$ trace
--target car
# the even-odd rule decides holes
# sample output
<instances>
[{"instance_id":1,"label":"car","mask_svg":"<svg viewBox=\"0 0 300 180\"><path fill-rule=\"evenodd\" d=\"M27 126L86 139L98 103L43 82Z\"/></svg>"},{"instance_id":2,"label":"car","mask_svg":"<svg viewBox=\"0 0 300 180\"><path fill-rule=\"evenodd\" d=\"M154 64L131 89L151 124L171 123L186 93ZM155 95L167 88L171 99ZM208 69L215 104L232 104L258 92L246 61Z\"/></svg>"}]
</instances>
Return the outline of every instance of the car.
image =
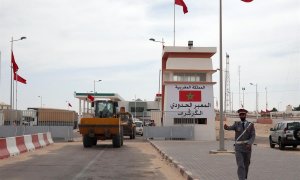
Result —
<instances>
[{"instance_id":1,"label":"car","mask_svg":"<svg viewBox=\"0 0 300 180\"><path fill-rule=\"evenodd\" d=\"M143 136L143 122L141 121L135 121L136 127L136 134Z\"/></svg>"},{"instance_id":2,"label":"car","mask_svg":"<svg viewBox=\"0 0 300 180\"><path fill-rule=\"evenodd\" d=\"M300 146L300 121L282 121L277 123L273 126L275 127L270 129L270 134L269 138L270 148L274 148L276 144L278 144L280 150L284 150L285 148L285 146L292 146L296 149L299 144Z\"/></svg>"}]
</instances>

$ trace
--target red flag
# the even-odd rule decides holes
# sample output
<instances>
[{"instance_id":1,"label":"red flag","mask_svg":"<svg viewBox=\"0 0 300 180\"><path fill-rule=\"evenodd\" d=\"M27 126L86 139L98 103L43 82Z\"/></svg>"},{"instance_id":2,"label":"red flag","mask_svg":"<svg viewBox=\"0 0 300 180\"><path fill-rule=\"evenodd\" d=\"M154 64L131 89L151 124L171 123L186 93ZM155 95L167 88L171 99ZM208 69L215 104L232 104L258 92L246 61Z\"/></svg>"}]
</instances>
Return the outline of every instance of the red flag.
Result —
<instances>
[{"instance_id":1,"label":"red flag","mask_svg":"<svg viewBox=\"0 0 300 180\"><path fill-rule=\"evenodd\" d=\"M73 107L72 106L69 102L68 105L69 107Z\"/></svg>"},{"instance_id":2,"label":"red flag","mask_svg":"<svg viewBox=\"0 0 300 180\"><path fill-rule=\"evenodd\" d=\"M11 61L14 73L16 73L17 72L19 68L15 61L14 55L12 50L11 55Z\"/></svg>"},{"instance_id":3,"label":"red flag","mask_svg":"<svg viewBox=\"0 0 300 180\"><path fill-rule=\"evenodd\" d=\"M94 97L92 95L88 95L88 97L87 98L91 101L93 102L94 101Z\"/></svg>"},{"instance_id":4,"label":"red flag","mask_svg":"<svg viewBox=\"0 0 300 180\"><path fill-rule=\"evenodd\" d=\"M184 1L182 0L175 0L175 4L183 7L183 10L184 14L188 12L188 9Z\"/></svg>"},{"instance_id":5,"label":"red flag","mask_svg":"<svg viewBox=\"0 0 300 180\"><path fill-rule=\"evenodd\" d=\"M18 81L24 84L27 84L26 79L23 78L16 73L14 73L14 80Z\"/></svg>"},{"instance_id":6,"label":"red flag","mask_svg":"<svg viewBox=\"0 0 300 180\"><path fill-rule=\"evenodd\" d=\"M179 91L179 101L190 101L188 102L193 101L200 102L201 100L201 91L191 91L181 90L183 91Z\"/></svg>"},{"instance_id":7,"label":"red flag","mask_svg":"<svg viewBox=\"0 0 300 180\"><path fill-rule=\"evenodd\" d=\"M241 0L244 2L248 2L246 3L251 2L254 0Z\"/></svg>"}]
</instances>

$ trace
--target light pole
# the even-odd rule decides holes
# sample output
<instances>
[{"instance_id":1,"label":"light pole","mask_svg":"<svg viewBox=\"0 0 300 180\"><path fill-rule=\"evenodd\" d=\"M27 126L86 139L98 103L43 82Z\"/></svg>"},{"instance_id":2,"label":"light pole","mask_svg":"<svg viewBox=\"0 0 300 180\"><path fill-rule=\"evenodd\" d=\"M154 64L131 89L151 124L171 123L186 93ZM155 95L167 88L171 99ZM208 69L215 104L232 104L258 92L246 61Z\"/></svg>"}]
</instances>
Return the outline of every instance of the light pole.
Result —
<instances>
[{"instance_id":1,"label":"light pole","mask_svg":"<svg viewBox=\"0 0 300 180\"><path fill-rule=\"evenodd\" d=\"M11 107L10 113L11 117L10 124L13 125L12 110L13 108L14 110L14 86L13 77L15 72L13 72L13 67L12 56L11 58L11 78L10 93L10 109ZM14 40L12 36L12 38L10 42L11 42L11 57L13 54L13 42L23 40L27 38L23 36L18 39L16 39ZM17 104L17 87L16 89L16 104ZM17 105L16 105L16 109L17 109Z\"/></svg>"},{"instance_id":2,"label":"light pole","mask_svg":"<svg viewBox=\"0 0 300 180\"><path fill-rule=\"evenodd\" d=\"M37 96L40 98L40 102L41 108L43 107L43 103L42 96Z\"/></svg>"},{"instance_id":3,"label":"light pole","mask_svg":"<svg viewBox=\"0 0 300 180\"><path fill-rule=\"evenodd\" d=\"M133 99L135 103L135 113L134 117L136 118L136 96L135 94L135 99Z\"/></svg>"},{"instance_id":4,"label":"light pole","mask_svg":"<svg viewBox=\"0 0 300 180\"><path fill-rule=\"evenodd\" d=\"M94 80L94 97L96 94L95 86L96 82L101 82L103 80Z\"/></svg>"},{"instance_id":5,"label":"light pole","mask_svg":"<svg viewBox=\"0 0 300 180\"><path fill-rule=\"evenodd\" d=\"M1 93L1 50L0 52L0 95Z\"/></svg>"},{"instance_id":6,"label":"light pole","mask_svg":"<svg viewBox=\"0 0 300 180\"><path fill-rule=\"evenodd\" d=\"M162 41L158 41L153 38L151 38L148 40L155 42L161 43L162 47L162 52L164 48L164 43L165 43L163 38L162 37ZM159 73L159 84L158 93L160 93L160 89L161 85L160 86L161 82L161 74L162 72L160 68Z\"/></svg>"},{"instance_id":7,"label":"light pole","mask_svg":"<svg viewBox=\"0 0 300 180\"><path fill-rule=\"evenodd\" d=\"M242 107L245 108L244 103L244 95L245 87L242 87L243 95L243 102Z\"/></svg>"},{"instance_id":8,"label":"light pole","mask_svg":"<svg viewBox=\"0 0 300 180\"><path fill-rule=\"evenodd\" d=\"M266 95L266 113L268 110L268 106L267 93L267 87L265 87Z\"/></svg>"},{"instance_id":9,"label":"light pole","mask_svg":"<svg viewBox=\"0 0 300 180\"><path fill-rule=\"evenodd\" d=\"M162 37L162 41L158 41L153 38L150 38L149 40L154 42L158 42L162 44L162 49L164 47L164 43L165 43L163 38Z\"/></svg>"},{"instance_id":10,"label":"light pole","mask_svg":"<svg viewBox=\"0 0 300 180\"><path fill-rule=\"evenodd\" d=\"M278 104L278 111L279 113L280 105L282 102L281 100Z\"/></svg>"},{"instance_id":11,"label":"light pole","mask_svg":"<svg viewBox=\"0 0 300 180\"><path fill-rule=\"evenodd\" d=\"M258 120L258 97L257 86L258 86L256 82L256 84L252 83L249 84L252 85L256 87L256 117Z\"/></svg>"},{"instance_id":12,"label":"light pole","mask_svg":"<svg viewBox=\"0 0 300 180\"><path fill-rule=\"evenodd\" d=\"M219 151L226 151L225 147L224 146L224 139L223 116L223 72L222 55L223 57L222 52L223 48L222 47L222 0L220 0L219 3L219 39L220 59L219 65L220 65L220 101L219 100L220 106L220 124L219 141Z\"/></svg>"}]
</instances>

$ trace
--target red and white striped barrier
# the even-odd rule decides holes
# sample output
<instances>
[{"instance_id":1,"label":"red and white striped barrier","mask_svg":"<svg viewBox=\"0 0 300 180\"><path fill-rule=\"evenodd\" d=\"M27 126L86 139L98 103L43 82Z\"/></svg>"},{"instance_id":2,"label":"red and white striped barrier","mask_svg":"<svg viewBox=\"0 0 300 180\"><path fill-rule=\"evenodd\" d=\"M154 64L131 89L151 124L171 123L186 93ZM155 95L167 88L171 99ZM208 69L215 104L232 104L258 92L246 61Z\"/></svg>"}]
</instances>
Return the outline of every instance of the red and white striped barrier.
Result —
<instances>
[{"instance_id":1,"label":"red and white striped barrier","mask_svg":"<svg viewBox=\"0 0 300 180\"><path fill-rule=\"evenodd\" d=\"M32 151L35 150L35 146L33 144L32 139L32 135L24 135L25 145L28 151Z\"/></svg>"},{"instance_id":2,"label":"red and white striped barrier","mask_svg":"<svg viewBox=\"0 0 300 180\"><path fill-rule=\"evenodd\" d=\"M41 146L39 142L38 134L33 134L32 137L32 142L35 148L36 149L42 148L41 147Z\"/></svg>"},{"instance_id":3,"label":"red and white striped barrier","mask_svg":"<svg viewBox=\"0 0 300 180\"><path fill-rule=\"evenodd\" d=\"M15 156L21 154L19 153L23 153L44 147L48 145L53 144L53 142L50 131L46 133L41 133L29 135L26 135L14 137L0 138L0 159L3 159L11 156Z\"/></svg>"},{"instance_id":4,"label":"red and white striped barrier","mask_svg":"<svg viewBox=\"0 0 300 180\"><path fill-rule=\"evenodd\" d=\"M25 144L24 136L19 136L15 137L16 139L16 144L18 149L20 153L23 153L28 151Z\"/></svg>"},{"instance_id":5,"label":"red and white striped barrier","mask_svg":"<svg viewBox=\"0 0 300 180\"><path fill-rule=\"evenodd\" d=\"M20 152L18 148L17 149L16 141L16 137L8 137L7 139L6 137L7 148L10 154L10 156L15 156L20 154Z\"/></svg>"},{"instance_id":6,"label":"red and white striped barrier","mask_svg":"<svg viewBox=\"0 0 300 180\"><path fill-rule=\"evenodd\" d=\"M0 138L0 159L6 158L10 156L10 154L7 148L6 138Z\"/></svg>"},{"instance_id":7,"label":"red and white striped barrier","mask_svg":"<svg viewBox=\"0 0 300 180\"><path fill-rule=\"evenodd\" d=\"M47 138L50 144L53 144L54 143L50 132L45 133L47 134Z\"/></svg>"},{"instance_id":8,"label":"red and white striped barrier","mask_svg":"<svg viewBox=\"0 0 300 180\"><path fill-rule=\"evenodd\" d=\"M43 133L38 133L38 137L39 143L41 146L41 147L45 147L46 145L46 144L44 140Z\"/></svg>"}]
</instances>

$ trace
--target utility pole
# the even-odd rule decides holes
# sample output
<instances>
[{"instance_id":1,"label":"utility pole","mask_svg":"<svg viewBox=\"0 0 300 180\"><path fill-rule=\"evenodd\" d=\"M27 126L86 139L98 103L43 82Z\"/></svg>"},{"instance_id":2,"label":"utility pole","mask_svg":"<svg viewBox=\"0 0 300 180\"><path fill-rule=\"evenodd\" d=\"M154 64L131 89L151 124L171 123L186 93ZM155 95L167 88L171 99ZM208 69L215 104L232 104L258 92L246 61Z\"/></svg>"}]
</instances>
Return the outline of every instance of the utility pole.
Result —
<instances>
[{"instance_id":1,"label":"utility pole","mask_svg":"<svg viewBox=\"0 0 300 180\"><path fill-rule=\"evenodd\" d=\"M240 108L242 104L241 101L241 96L240 89L241 91L240 84L240 67L239 65L238 70L239 84L239 98L238 103L239 101L239 106Z\"/></svg>"},{"instance_id":2,"label":"utility pole","mask_svg":"<svg viewBox=\"0 0 300 180\"><path fill-rule=\"evenodd\" d=\"M268 105L267 92L267 87L265 87L266 93L266 113L268 109Z\"/></svg>"},{"instance_id":3,"label":"utility pole","mask_svg":"<svg viewBox=\"0 0 300 180\"><path fill-rule=\"evenodd\" d=\"M225 79L225 106L224 111L225 113L229 111L230 111L231 107L231 97L230 93L231 95L230 88L230 78L229 63L229 56L226 52L226 64Z\"/></svg>"}]
</instances>

